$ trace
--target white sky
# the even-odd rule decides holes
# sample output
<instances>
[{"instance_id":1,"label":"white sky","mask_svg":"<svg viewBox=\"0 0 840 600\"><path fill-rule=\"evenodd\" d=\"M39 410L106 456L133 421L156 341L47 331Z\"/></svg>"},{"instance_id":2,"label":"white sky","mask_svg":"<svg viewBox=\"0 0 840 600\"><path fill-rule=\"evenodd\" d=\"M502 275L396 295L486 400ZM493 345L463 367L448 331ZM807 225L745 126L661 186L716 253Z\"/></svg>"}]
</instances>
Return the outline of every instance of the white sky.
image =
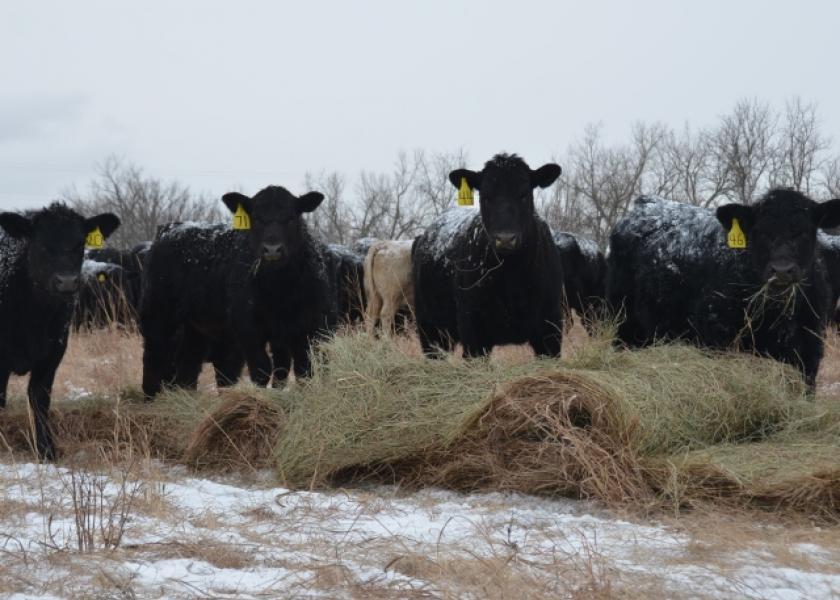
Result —
<instances>
[{"instance_id":1,"label":"white sky","mask_svg":"<svg viewBox=\"0 0 840 600\"><path fill-rule=\"evenodd\" d=\"M603 121L608 138L624 139L633 120L661 120L674 126L710 124L742 97L758 97L780 107L793 94L819 104L826 134L840 140L837 29L840 7L836 2L684 1L463 2L458 0L325 2L94 1L4 2L0 6L0 209L45 204L71 183L84 187L107 154L119 154L157 176L177 178L194 189L217 196L236 187L249 194L272 182L301 193L305 171L338 170L354 176L360 169L389 170L399 150L451 151L463 146L475 167L500 150L517 151L535 167L562 153L588 122Z\"/></svg>"}]
</instances>

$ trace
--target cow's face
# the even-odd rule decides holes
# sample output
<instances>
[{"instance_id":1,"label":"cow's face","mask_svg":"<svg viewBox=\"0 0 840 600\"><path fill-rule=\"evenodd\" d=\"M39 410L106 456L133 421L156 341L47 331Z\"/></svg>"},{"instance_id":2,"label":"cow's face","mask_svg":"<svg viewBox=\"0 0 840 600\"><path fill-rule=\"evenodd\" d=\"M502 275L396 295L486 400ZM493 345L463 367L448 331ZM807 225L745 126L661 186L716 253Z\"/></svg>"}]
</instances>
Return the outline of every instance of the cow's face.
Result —
<instances>
[{"instance_id":1,"label":"cow's face","mask_svg":"<svg viewBox=\"0 0 840 600\"><path fill-rule=\"evenodd\" d=\"M816 232L819 227L835 227L840 225L840 200L832 200L822 203L817 203L800 193L790 190L778 189L771 191L752 207L739 204L724 205L717 209L717 217L726 230L730 229L734 217L738 220L747 240L747 244L754 266L765 282L775 289L785 289L801 282L815 260Z\"/></svg>"},{"instance_id":2,"label":"cow's face","mask_svg":"<svg viewBox=\"0 0 840 600\"><path fill-rule=\"evenodd\" d=\"M536 170L531 170L523 160L515 155L499 154L486 163L484 169L479 172L462 169L452 171L449 176L450 181L456 188L460 188L462 179L466 179L469 186L479 192L481 218L492 247L500 254L510 254L521 248L534 223L534 205L533 190L538 186L544 188L552 184L560 175L561 169L558 165L549 163Z\"/></svg>"},{"instance_id":3,"label":"cow's face","mask_svg":"<svg viewBox=\"0 0 840 600\"><path fill-rule=\"evenodd\" d=\"M269 265L285 266L297 255L304 241L304 226L302 214L316 209L323 199L323 195L317 192L310 192L298 198L282 187L269 186L261 191L252 198L239 193L229 193L223 196L223 201L230 211L234 214L240 204L250 218L250 229L248 233L252 250L257 258Z\"/></svg>"},{"instance_id":4,"label":"cow's face","mask_svg":"<svg viewBox=\"0 0 840 600\"><path fill-rule=\"evenodd\" d=\"M111 235L120 224L119 219L110 212L86 219L63 205L54 204L48 208L31 214L0 213L0 225L8 235L28 242L27 263L30 277L36 287L54 296L70 296L78 291L80 284L80 271L82 264L85 241L88 234L98 228L105 238Z\"/></svg>"}]
</instances>

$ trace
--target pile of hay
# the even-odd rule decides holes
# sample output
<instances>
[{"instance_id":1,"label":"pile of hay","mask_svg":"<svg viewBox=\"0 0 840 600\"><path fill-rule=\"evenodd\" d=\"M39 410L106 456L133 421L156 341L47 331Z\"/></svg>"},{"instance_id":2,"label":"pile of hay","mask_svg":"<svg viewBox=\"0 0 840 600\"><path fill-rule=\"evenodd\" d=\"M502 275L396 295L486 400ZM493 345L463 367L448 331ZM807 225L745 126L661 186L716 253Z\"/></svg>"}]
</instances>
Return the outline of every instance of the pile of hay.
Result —
<instances>
[{"instance_id":1,"label":"pile of hay","mask_svg":"<svg viewBox=\"0 0 840 600\"><path fill-rule=\"evenodd\" d=\"M197 469L223 471L264 468L272 465L272 453L285 418L281 393L270 390L229 390L222 394L169 391L158 396L153 403L139 399L109 399L94 397L54 403L51 411L50 422L60 451L65 457L89 450L106 451L115 458L143 457L182 463ZM0 447L13 452L34 452L31 415L25 398L15 398L7 410L0 411Z\"/></svg>"},{"instance_id":2,"label":"pile of hay","mask_svg":"<svg viewBox=\"0 0 840 600\"><path fill-rule=\"evenodd\" d=\"M256 394L233 390L225 392L221 404L201 421L189 436L189 441L183 455L183 461L188 465L197 469L208 468L216 470L233 471L246 468L252 471L271 466L274 446L281 432L285 419L285 412L279 403Z\"/></svg>"},{"instance_id":3,"label":"pile of hay","mask_svg":"<svg viewBox=\"0 0 840 600\"><path fill-rule=\"evenodd\" d=\"M767 500L766 479L733 477L716 463L724 448L758 454L795 430L822 420L796 371L777 362L745 355L717 354L682 345L659 346L635 352L615 352L604 341L591 343L570 360L537 359L526 364L508 364L499 359L465 362L452 358L434 361L408 355L391 344L356 335L338 338L326 346L312 381L293 389L290 413L276 451L280 479L294 487L327 486L354 480L394 481L410 486L439 485L458 490L513 490L526 493L588 497L612 503L686 503L695 493ZM809 452L798 457L805 461L790 472L814 474ZM839 446L822 446L831 457Z\"/></svg>"},{"instance_id":4,"label":"pile of hay","mask_svg":"<svg viewBox=\"0 0 840 600\"><path fill-rule=\"evenodd\" d=\"M89 446L183 463L197 469L238 470L276 466L282 484L296 488L324 487L362 481L397 483L410 487L441 486L461 491L494 490L591 498L615 505L682 508L710 500L801 512L835 518L840 511L840 410L810 400L797 371L779 363L742 354L717 354L682 345L665 345L632 352L615 352L608 338L587 341L569 359L522 359L504 352L491 359L464 361L453 356L431 361L393 342L350 332L321 345L311 380L295 383L283 392L243 387L221 393L167 392L152 402L92 399L55 404L51 417L59 446L67 455ZM0 439L10 450L31 450L31 426L24 399L15 399L10 409L0 412Z\"/></svg>"}]
</instances>

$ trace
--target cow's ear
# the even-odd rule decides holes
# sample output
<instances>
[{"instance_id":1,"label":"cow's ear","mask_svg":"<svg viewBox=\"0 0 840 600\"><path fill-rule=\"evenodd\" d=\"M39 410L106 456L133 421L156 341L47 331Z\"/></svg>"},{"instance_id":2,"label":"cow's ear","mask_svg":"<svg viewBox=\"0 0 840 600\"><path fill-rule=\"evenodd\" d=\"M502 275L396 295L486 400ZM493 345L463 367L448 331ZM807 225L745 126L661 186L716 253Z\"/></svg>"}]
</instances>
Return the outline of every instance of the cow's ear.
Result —
<instances>
[{"instance_id":1,"label":"cow's ear","mask_svg":"<svg viewBox=\"0 0 840 600\"><path fill-rule=\"evenodd\" d=\"M545 188L551 185L560 175L562 171L561 167L559 165L552 163L548 163L536 170L532 170L530 176L532 187L538 187Z\"/></svg>"},{"instance_id":2,"label":"cow's ear","mask_svg":"<svg viewBox=\"0 0 840 600\"><path fill-rule=\"evenodd\" d=\"M33 225L30 219L20 214L9 212L5 212L0 215L0 226L10 236L17 239L26 239L31 237L33 232Z\"/></svg>"},{"instance_id":3,"label":"cow's ear","mask_svg":"<svg viewBox=\"0 0 840 600\"><path fill-rule=\"evenodd\" d=\"M716 216L727 233L732 227L733 223L733 219L737 219L741 229L745 232L750 230L754 221L754 212L752 207L738 203L732 203L718 207L716 211Z\"/></svg>"},{"instance_id":4,"label":"cow's ear","mask_svg":"<svg viewBox=\"0 0 840 600\"><path fill-rule=\"evenodd\" d=\"M840 226L840 199L834 199L821 203L817 204L814 209L816 225L821 228L831 228Z\"/></svg>"},{"instance_id":5,"label":"cow's ear","mask_svg":"<svg viewBox=\"0 0 840 600\"><path fill-rule=\"evenodd\" d=\"M449 173L449 180L456 189L461 189L461 180L465 178L470 188L480 191L483 172L476 172L466 169L456 169Z\"/></svg>"},{"instance_id":6,"label":"cow's ear","mask_svg":"<svg viewBox=\"0 0 840 600\"><path fill-rule=\"evenodd\" d=\"M250 216L252 205L252 199L246 195L236 192L232 192L223 195L222 200L223 202L231 213L236 213L238 206L242 206L246 213Z\"/></svg>"},{"instance_id":7,"label":"cow's ear","mask_svg":"<svg viewBox=\"0 0 840 600\"><path fill-rule=\"evenodd\" d=\"M111 213L103 213L87 219L85 220L85 230L87 234L98 228L106 240L120 225L120 219L115 215Z\"/></svg>"},{"instance_id":8,"label":"cow's ear","mask_svg":"<svg viewBox=\"0 0 840 600\"><path fill-rule=\"evenodd\" d=\"M314 211L324 199L324 195L318 192L309 192L295 199L295 207L298 214Z\"/></svg>"}]
</instances>

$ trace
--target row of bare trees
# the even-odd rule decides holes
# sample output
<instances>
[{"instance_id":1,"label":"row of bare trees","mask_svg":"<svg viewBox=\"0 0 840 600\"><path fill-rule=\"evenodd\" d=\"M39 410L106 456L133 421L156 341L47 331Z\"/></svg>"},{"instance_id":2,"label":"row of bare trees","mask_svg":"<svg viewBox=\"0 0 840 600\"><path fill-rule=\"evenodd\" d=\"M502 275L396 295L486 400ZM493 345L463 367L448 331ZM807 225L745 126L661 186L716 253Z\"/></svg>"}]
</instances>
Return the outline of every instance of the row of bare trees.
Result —
<instances>
[{"instance_id":1,"label":"row of bare trees","mask_svg":"<svg viewBox=\"0 0 840 600\"><path fill-rule=\"evenodd\" d=\"M600 124L587 124L580 139L571 142L565 155L552 158L563 166L563 175L556 184L538 194L538 208L553 227L586 235L605 245L610 230L639 194L654 194L708 208L722 202L750 203L767 188L778 186L791 187L818 199L840 196L840 155L832 154L831 139L821 131L818 106L793 97L781 110L755 99L742 100L710 126L697 129L686 126L678 130L662 123L635 122L625 143L608 143ZM354 180L337 171L306 174L304 187L325 193L325 201L310 217L310 224L324 240L346 244L362 237L396 239L414 236L447 207L453 206L456 193L446 177L451 170L471 164L463 149L450 153L400 152L390 172L362 171ZM86 194L72 190L64 196L72 205L87 212L110 210L122 216L123 225L116 235L116 243L125 246L152 238L159 223L177 220L215 221L223 218L218 201L199 198L183 186L144 175L140 169L112 158L106 161ZM532 161L548 158L525 156Z\"/></svg>"},{"instance_id":2,"label":"row of bare trees","mask_svg":"<svg viewBox=\"0 0 840 600\"><path fill-rule=\"evenodd\" d=\"M769 187L791 187L819 199L837 196L840 191L840 158L831 155L831 140L821 132L817 105L793 97L781 111L757 100L741 100L712 126L694 130L687 125L679 131L660 123L637 123L632 126L630 140L622 144L607 144L598 125L587 126L581 139L571 144L562 164L565 176L542 197L542 211L553 226L589 235L604 245L610 230L639 194L651 194L706 207L723 202L751 203Z\"/></svg>"}]
</instances>

